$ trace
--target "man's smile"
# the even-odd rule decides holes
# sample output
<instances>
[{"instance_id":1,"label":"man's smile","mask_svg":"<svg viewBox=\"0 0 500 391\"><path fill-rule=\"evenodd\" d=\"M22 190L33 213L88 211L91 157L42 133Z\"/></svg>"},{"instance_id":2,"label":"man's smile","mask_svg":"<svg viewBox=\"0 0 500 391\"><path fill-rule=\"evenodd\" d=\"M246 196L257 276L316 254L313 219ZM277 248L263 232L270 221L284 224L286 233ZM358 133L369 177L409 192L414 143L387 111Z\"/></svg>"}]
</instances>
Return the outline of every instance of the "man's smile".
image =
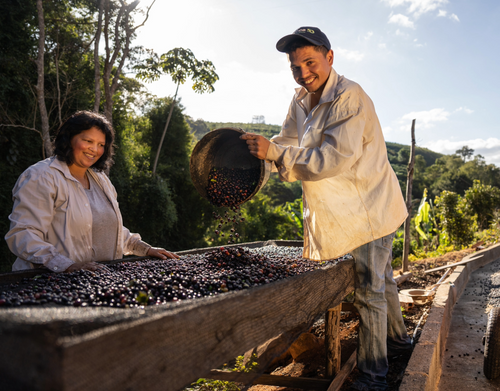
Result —
<instances>
[{"instance_id":1,"label":"man's smile","mask_svg":"<svg viewBox=\"0 0 500 391\"><path fill-rule=\"evenodd\" d=\"M314 76L312 76L308 78L303 80L303 84L307 85L312 83L315 79L316 77Z\"/></svg>"}]
</instances>

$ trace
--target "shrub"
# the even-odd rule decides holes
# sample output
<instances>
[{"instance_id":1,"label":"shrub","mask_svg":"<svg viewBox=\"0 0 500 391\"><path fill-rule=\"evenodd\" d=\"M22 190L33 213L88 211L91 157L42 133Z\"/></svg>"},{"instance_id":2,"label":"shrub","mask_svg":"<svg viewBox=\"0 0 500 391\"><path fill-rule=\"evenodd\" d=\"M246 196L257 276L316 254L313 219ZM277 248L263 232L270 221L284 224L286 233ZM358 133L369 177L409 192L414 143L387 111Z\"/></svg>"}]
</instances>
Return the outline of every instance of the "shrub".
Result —
<instances>
[{"instance_id":1,"label":"shrub","mask_svg":"<svg viewBox=\"0 0 500 391\"><path fill-rule=\"evenodd\" d=\"M474 240L474 232L477 225L474 217L472 217L466 213L465 203L465 199L456 193L444 190L435 200L435 205L437 208L437 216L444 233L447 235L451 243L457 247L461 247L469 245Z\"/></svg>"},{"instance_id":2,"label":"shrub","mask_svg":"<svg viewBox=\"0 0 500 391\"><path fill-rule=\"evenodd\" d=\"M494 212L500 205L500 189L496 187L482 184L480 180L474 180L473 186L465 191L466 211L470 216L475 215L476 216L479 229L486 230L493 221Z\"/></svg>"}]
</instances>

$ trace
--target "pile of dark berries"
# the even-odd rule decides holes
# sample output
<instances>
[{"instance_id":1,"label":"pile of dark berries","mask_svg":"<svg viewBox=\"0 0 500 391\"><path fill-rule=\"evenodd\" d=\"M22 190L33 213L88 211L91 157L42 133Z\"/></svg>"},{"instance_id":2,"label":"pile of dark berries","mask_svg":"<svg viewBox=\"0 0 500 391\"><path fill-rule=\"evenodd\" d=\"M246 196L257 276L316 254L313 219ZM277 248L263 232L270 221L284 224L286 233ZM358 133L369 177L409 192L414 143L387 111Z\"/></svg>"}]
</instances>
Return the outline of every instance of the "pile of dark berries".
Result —
<instances>
[{"instance_id":1,"label":"pile of dark berries","mask_svg":"<svg viewBox=\"0 0 500 391\"><path fill-rule=\"evenodd\" d=\"M224 168L212 168L209 173L208 180L208 185L206 189L207 197L210 203L218 207L233 207L241 204L252 194L260 180L260 168L242 169Z\"/></svg>"},{"instance_id":2,"label":"pile of dark berries","mask_svg":"<svg viewBox=\"0 0 500 391\"><path fill-rule=\"evenodd\" d=\"M0 286L0 307L9 307L45 305L88 306L100 306L126 308L150 305L158 305L177 301L217 295L230 291L235 291L265 284L319 268L326 264L302 259L302 248L269 246L255 250L243 247L221 247L200 255L185 255L180 259L154 260L150 259L136 262L123 262L108 266L95 272L83 271L56 274L46 273L8 285ZM326 263L336 263L337 259Z\"/></svg>"}]
</instances>

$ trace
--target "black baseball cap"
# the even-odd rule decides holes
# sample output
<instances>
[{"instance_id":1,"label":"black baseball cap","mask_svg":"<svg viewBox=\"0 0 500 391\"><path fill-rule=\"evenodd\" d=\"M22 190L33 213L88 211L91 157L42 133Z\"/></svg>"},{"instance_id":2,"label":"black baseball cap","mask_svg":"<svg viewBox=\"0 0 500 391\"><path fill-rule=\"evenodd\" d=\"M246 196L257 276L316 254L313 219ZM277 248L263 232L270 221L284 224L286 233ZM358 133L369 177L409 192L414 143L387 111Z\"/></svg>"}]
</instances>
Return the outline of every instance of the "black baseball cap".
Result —
<instances>
[{"instance_id":1,"label":"black baseball cap","mask_svg":"<svg viewBox=\"0 0 500 391\"><path fill-rule=\"evenodd\" d=\"M301 27L294 31L294 33L289 35L285 36L278 41L276 45L277 50L281 52L286 52L287 47L293 42L298 39L301 38L305 39L311 43L316 46L325 46L328 50L332 49L329 41L325 34L317 27L309 27Z\"/></svg>"}]
</instances>

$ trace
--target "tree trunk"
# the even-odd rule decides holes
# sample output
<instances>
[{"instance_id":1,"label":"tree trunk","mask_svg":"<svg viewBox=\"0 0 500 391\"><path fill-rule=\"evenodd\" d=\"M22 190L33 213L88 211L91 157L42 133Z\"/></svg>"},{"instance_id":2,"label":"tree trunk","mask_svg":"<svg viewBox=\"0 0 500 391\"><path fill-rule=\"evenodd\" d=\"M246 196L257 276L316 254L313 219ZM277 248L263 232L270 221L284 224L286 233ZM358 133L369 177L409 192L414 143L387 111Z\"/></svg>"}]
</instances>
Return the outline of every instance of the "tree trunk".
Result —
<instances>
[{"instance_id":1,"label":"tree trunk","mask_svg":"<svg viewBox=\"0 0 500 391\"><path fill-rule=\"evenodd\" d=\"M174 107L176 103L176 98L180 82L179 83L178 81L176 90L173 101L171 105L168 117L164 128L158 148L155 159L152 172L153 176L154 178L156 174L156 170L162 145L165 137L168 126L172 116Z\"/></svg>"},{"instance_id":2,"label":"tree trunk","mask_svg":"<svg viewBox=\"0 0 500 391\"><path fill-rule=\"evenodd\" d=\"M98 15L98 25L95 38L94 56L95 78L95 96L94 107L93 112L99 112L100 102L101 97L100 80L100 71L99 48L100 39L102 28L103 4L104 0L99 0L98 5L99 12Z\"/></svg>"},{"instance_id":3,"label":"tree trunk","mask_svg":"<svg viewBox=\"0 0 500 391\"><path fill-rule=\"evenodd\" d=\"M36 63L38 76L36 88L38 104L40 111L42 131L43 147L43 157L49 156L52 154L52 150L49 129L49 124L44 95L44 61L45 39L45 29L44 14L42 0L37 0L38 21L39 27L38 53Z\"/></svg>"},{"instance_id":4,"label":"tree trunk","mask_svg":"<svg viewBox=\"0 0 500 391\"><path fill-rule=\"evenodd\" d=\"M109 30L111 18L111 12L109 4L109 0L102 0L106 2L106 7L104 11L105 18L104 29L103 29L105 41L106 55L104 66L103 79L105 98L104 113L107 119L112 123L113 96L119 86L119 79L124 65L130 53L130 47L131 41L136 30L145 24L149 16L149 12L156 0L148 7L145 19L142 23L132 28L133 18L131 14L140 2L136 0L130 4L127 4L123 1L114 22L114 39L112 52L109 43ZM119 55L121 59L115 69L115 73L111 82L111 72ZM120 32L122 28L125 30L125 37L124 42Z\"/></svg>"},{"instance_id":5,"label":"tree trunk","mask_svg":"<svg viewBox=\"0 0 500 391\"><path fill-rule=\"evenodd\" d=\"M407 177L406 200L406 204L408 215L405 221L404 226L404 238L403 261L403 272L407 272L409 268L408 265L408 260L410 245L410 232L411 216L412 186L414 169L415 147L415 118L412 122L411 133L411 143L410 158L409 163L407 169Z\"/></svg>"},{"instance_id":6,"label":"tree trunk","mask_svg":"<svg viewBox=\"0 0 500 391\"><path fill-rule=\"evenodd\" d=\"M60 85L59 68L59 64L60 56L59 51L60 49L58 33L57 34L57 41L56 43L57 47L55 55L55 62L56 76L57 98L58 113L59 125L60 127L62 124L62 114L61 93Z\"/></svg>"}]
</instances>

